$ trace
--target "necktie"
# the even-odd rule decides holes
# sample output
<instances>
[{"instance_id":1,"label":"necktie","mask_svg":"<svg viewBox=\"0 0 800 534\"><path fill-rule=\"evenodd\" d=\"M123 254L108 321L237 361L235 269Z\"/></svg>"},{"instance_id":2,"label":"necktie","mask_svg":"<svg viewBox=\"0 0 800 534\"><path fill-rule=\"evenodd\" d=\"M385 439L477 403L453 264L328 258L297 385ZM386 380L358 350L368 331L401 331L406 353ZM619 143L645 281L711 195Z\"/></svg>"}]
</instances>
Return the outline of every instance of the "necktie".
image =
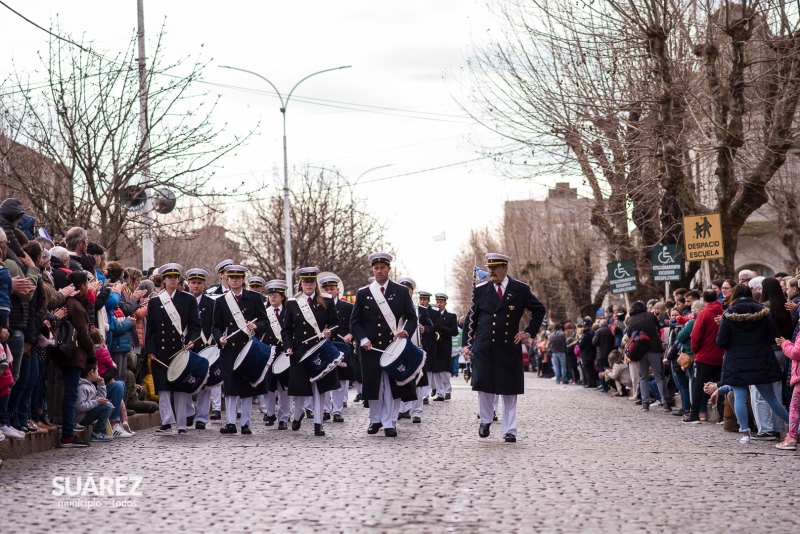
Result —
<instances>
[{"instance_id":1,"label":"necktie","mask_svg":"<svg viewBox=\"0 0 800 534\"><path fill-rule=\"evenodd\" d=\"M502 286L503 285L499 284L497 286L497 293L500 300L502 300L503 295Z\"/></svg>"},{"instance_id":2,"label":"necktie","mask_svg":"<svg viewBox=\"0 0 800 534\"><path fill-rule=\"evenodd\" d=\"M279 310L278 308L274 308L273 307L276 318L279 318Z\"/></svg>"},{"instance_id":3,"label":"necktie","mask_svg":"<svg viewBox=\"0 0 800 534\"><path fill-rule=\"evenodd\" d=\"M383 286L380 289L383 296L385 293L385 288Z\"/></svg>"},{"instance_id":4,"label":"necktie","mask_svg":"<svg viewBox=\"0 0 800 534\"><path fill-rule=\"evenodd\" d=\"M236 294L236 299L237 303L240 303L241 298L241 294L237 295Z\"/></svg>"},{"instance_id":5,"label":"necktie","mask_svg":"<svg viewBox=\"0 0 800 534\"><path fill-rule=\"evenodd\" d=\"M311 297L308 297L308 305L311 306L312 306L312 302L313 302Z\"/></svg>"}]
</instances>

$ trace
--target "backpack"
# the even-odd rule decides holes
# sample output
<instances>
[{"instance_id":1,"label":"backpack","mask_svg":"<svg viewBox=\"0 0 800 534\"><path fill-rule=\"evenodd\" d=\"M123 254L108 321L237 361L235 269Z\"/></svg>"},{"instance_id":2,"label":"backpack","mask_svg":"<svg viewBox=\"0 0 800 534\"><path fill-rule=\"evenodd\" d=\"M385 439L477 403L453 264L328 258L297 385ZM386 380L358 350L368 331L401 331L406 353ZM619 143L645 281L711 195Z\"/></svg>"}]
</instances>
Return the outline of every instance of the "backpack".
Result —
<instances>
[{"instance_id":1,"label":"backpack","mask_svg":"<svg viewBox=\"0 0 800 534\"><path fill-rule=\"evenodd\" d=\"M630 337L624 348L625 354L630 361L635 362L639 362L649 351L651 344L651 339L644 331L634 331Z\"/></svg>"},{"instance_id":2,"label":"backpack","mask_svg":"<svg viewBox=\"0 0 800 534\"><path fill-rule=\"evenodd\" d=\"M75 350L77 345L76 334L76 330L70 321L66 318L61 320L53 333L55 342L55 346L65 358L71 357Z\"/></svg>"}]
</instances>

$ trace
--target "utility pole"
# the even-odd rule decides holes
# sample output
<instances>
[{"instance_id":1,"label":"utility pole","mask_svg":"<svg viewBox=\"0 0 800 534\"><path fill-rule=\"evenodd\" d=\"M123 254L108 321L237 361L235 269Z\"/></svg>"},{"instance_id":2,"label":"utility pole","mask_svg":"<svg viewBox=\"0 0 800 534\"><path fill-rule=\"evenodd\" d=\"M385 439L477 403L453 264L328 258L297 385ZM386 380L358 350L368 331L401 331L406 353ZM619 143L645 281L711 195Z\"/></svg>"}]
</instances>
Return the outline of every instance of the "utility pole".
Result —
<instances>
[{"instance_id":1,"label":"utility pole","mask_svg":"<svg viewBox=\"0 0 800 534\"><path fill-rule=\"evenodd\" d=\"M153 227L154 222L152 196L152 192L147 190L150 180L149 155L149 139L147 109L148 92L145 51L145 38L143 4L143 0L137 0L137 18L138 26L137 30L138 46L138 61L140 112L140 131L141 149L143 156L141 183L146 190L147 198L142 215L143 228L142 233L142 264L144 271L155 265L154 250Z\"/></svg>"}]
</instances>

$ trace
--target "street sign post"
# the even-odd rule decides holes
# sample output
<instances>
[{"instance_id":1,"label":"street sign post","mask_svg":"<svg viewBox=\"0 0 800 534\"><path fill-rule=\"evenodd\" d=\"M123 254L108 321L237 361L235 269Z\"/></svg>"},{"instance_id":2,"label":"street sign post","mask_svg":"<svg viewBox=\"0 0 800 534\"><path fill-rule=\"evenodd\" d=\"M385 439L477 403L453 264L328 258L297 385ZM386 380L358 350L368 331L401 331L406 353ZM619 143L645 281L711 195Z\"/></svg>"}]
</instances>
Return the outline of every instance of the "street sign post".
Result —
<instances>
[{"instance_id":1,"label":"street sign post","mask_svg":"<svg viewBox=\"0 0 800 534\"><path fill-rule=\"evenodd\" d=\"M685 257L687 261L701 261L719 259L724 257L721 219L719 213L711 213L684 217L683 224L684 231Z\"/></svg>"},{"instance_id":2,"label":"street sign post","mask_svg":"<svg viewBox=\"0 0 800 534\"><path fill-rule=\"evenodd\" d=\"M612 294L617 294L635 291L638 287L635 264L633 260L620 260L607 264L607 269L610 287Z\"/></svg>"},{"instance_id":3,"label":"street sign post","mask_svg":"<svg viewBox=\"0 0 800 534\"><path fill-rule=\"evenodd\" d=\"M652 260L653 278L655 282L663 282L680 281L682 276L682 256L677 244L661 244L654 246L651 255Z\"/></svg>"}]
</instances>

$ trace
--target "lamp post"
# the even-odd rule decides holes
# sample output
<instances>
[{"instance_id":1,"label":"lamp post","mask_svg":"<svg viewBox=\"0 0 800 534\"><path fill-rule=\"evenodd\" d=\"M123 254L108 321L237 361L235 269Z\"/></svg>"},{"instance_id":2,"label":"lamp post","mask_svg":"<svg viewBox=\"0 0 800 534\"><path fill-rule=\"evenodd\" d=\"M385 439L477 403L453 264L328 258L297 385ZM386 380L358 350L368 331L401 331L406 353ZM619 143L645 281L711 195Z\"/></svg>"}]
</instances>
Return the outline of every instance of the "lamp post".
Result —
<instances>
[{"instance_id":1,"label":"lamp post","mask_svg":"<svg viewBox=\"0 0 800 534\"><path fill-rule=\"evenodd\" d=\"M289 186L287 150L286 123L286 110L291 97L295 89L304 81L319 74L349 68L352 66L342 66L315 72L303 78L297 82L288 94L285 100L280 92L274 84L265 77L255 72L248 70L230 66L220 66L220 67L243 72L251 74L267 82L274 90L280 99L281 105L280 111L283 117L283 145L284 167L284 220L285 230L284 234L285 246L285 271L286 281L291 292L292 285L292 269L290 215Z\"/></svg>"}]
</instances>

